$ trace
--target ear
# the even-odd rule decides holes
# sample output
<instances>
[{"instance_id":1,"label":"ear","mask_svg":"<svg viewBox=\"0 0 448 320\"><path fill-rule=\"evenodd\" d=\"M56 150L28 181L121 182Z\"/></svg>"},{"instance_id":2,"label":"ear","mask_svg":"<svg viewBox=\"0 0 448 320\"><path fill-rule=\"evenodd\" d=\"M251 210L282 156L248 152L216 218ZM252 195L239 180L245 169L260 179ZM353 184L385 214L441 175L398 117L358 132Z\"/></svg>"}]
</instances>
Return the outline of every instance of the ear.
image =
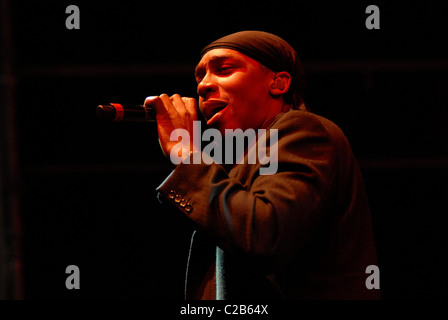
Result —
<instances>
[{"instance_id":1,"label":"ear","mask_svg":"<svg viewBox=\"0 0 448 320\"><path fill-rule=\"evenodd\" d=\"M284 71L280 72L274 73L274 77L271 84L270 93L274 96L280 96L285 94L289 90L291 82L291 77L289 73Z\"/></svg>"}]
</instances>

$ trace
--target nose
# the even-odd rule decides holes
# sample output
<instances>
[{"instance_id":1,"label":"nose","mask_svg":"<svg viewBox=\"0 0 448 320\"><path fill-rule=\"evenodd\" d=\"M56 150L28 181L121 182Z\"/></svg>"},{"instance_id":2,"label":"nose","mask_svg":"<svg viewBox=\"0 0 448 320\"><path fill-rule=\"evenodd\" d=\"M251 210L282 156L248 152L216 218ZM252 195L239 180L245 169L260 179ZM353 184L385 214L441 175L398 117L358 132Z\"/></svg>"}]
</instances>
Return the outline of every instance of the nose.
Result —
<instances>
[{"instance_id":1,"label":"nose","mask_svg":"<svg viewBox=\"0 0 448 320\"><path fill-rule=\"evenodd\" d=\"M197 92L200 97L204 100L207 100L213 93L217 92L218 88L216 84L213 80L211 76L207 74L201 80L198 84L197 88Z\"/></svg>"}]
</instances>

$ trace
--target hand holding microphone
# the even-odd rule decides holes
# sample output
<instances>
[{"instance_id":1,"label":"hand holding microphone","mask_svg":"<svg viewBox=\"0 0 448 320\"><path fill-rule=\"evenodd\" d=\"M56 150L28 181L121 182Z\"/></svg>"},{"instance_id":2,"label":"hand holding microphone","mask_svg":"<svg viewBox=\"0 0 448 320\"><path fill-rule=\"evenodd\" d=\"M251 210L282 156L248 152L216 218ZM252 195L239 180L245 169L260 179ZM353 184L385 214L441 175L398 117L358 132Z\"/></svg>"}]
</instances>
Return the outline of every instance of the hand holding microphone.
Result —
<instances>
[{"instance_id":1,"label":"hand holding microphone","mask_svg":"<svg viewBox=\"0 0 448 320\"><path fill-rule=\"evenodd\" d=\"M170 97L165 94L158 96L151 96L146 98L143 105L124 105L116 103L112 103L104 105L98 105L96 111L99 118L111 120L115 122L129 121L136 122L157 122L158 133L160 144L165 156L169 157L172 148L176 145L178 148L179 141L171 141L169 137L179 129L183 129L187 131L191 139L190 143L185 144L186 149L181 152L197 151L197 147L193 145L193 122L198 120L196 99L181 96L177 94Z\"/></svg>"},{"instance_id":2,"label":"hand holding microphone","mask_svg":"<svg viewBox=\"0 0 448 320\"><path fill-rule=\"evenodd\" d=\"M183 97L177 94L170 97L165 94L158 96L153 96L145 98L144 106L147 108L152 108L156 111L157 126L160 145L166 157L170 157L171 151L175 145L183 154L189 154L190 151L197 151L198 149L193 143L193 123L198 120L196 99L193 98ZM177 137L179 129L186 130L189 135L190 141L177 140L173 141L171 140L171 136ZM179 143L185 146L179 146Z\"/></svg>"}]
</instances>

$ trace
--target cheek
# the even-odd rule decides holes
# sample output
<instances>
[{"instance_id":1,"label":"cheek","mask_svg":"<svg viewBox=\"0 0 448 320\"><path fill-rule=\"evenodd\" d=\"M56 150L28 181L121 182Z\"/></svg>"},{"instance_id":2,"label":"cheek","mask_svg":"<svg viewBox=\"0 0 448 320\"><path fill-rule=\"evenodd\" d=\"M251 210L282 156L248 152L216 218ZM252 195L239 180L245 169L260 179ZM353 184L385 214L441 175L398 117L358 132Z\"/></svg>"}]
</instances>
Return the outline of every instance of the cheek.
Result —
<instances>
[{"instance_id":1,"label":"cheek","mask_svg":"<svg viewBox=\"0 0 448 320\"><path fill-rule=\"evenodd\" d=\"M241 74L236 74L222 81L221 87L224 95L225 93L231 99L233 103L244 104L252 102L257 100L263 93L263 89L260 83L260 79L254 79L254 77L246 76L248 75L243 73Z\"/></svg>"},{"instance_id":2,"label":"cheek","mask_svg":"<svg viewBox=\"0 0 448 320\"><path fill-rule=\"evenodd\" d=\"M263 106L266 102L269 95L269 90L267 81L263 81L263 75L256 73L237 73L228 78L221 79L219 86L221 91L221 96L225 97L231 104L231 110L229 110L232 116L243 118L242 121L247 122L252 120L257 121L257 117L262 115Z\"/></svg>"},{"instance_id":3,"label":"cheek","mask_svg":"<svg viewBox=\"0 0 448 320\"><path fill-rule=\"evenodd\" d=\"M235 72L231 75L227 77L224 77L220 79L221 85L221 87L230 91L235 92L235 93L240 91L243 92L248 90L253 84L256 79L254 79L254 76L245 71L238 71L236 72Z\"/></svg>"},{"instance_id":4,"label":"cheek","mask_svg":"<svg viewBox=\"0 0 448 320\"><path fill-rule=\"evenodd\" d=\"M250 114L258 113L262 110L267 101L267 96L268 92L265 88L261 86L251 85L246 85L248 86L238 88L238 90L234 92L233 97L236 110L240 114L245 114L252 113Z\"/></svg>"}]
</instances>

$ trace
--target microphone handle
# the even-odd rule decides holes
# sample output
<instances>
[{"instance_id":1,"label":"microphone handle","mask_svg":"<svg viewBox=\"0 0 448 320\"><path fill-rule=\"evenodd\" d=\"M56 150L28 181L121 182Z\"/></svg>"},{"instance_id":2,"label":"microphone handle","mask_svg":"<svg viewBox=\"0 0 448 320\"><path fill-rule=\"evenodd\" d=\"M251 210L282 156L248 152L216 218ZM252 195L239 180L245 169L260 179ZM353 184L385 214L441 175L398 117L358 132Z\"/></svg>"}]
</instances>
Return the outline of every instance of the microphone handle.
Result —
<instances>
[{"instance_id":1,"label":"microphone handle","mask_svg":"<svg viewBox=\"0 0 448 320\"><path fill-rule=\"evenodd\" d=\"M104 105L98 105L96 111L97 117L102 119L109 120L116 122L156 122L156 113L154 109L146 107L142 105L124 105L116 103L111 103Z\"/></svg>"}]
</instances>

